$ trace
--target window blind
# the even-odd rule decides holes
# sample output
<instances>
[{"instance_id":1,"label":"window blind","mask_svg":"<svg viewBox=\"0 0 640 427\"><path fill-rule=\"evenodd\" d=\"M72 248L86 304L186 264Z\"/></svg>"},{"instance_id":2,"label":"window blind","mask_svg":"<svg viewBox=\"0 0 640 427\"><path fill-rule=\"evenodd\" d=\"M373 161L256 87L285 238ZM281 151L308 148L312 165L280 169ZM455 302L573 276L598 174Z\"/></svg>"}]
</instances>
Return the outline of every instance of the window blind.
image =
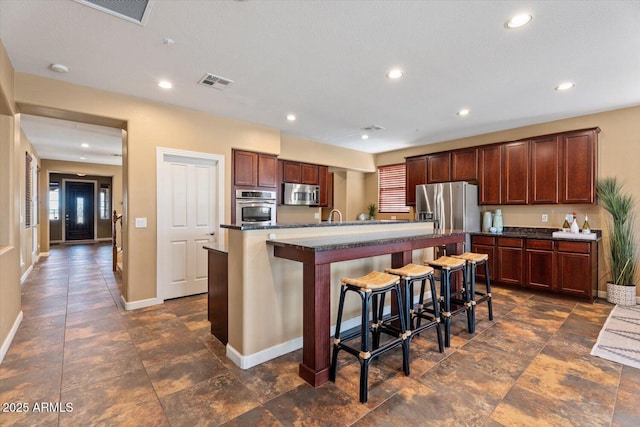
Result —
<instances>
[{"instance_id":1,"label":"window blind","mask_svg":"<svg viewBox=\"0 0 640 427\"><path fill-rule=\"evenodd\" d=\"M24 218L25 224L25 228L30 228L32 221L32 158L27 151L26 153L25 164L25 213Z\"/></svg>"},{"instance_id":2,"label":"window blind","mask_svg":"<svg viewBox=\"0 0 640 427\"><path fill-rule=\"evenodd\" d=\"M378 182L379 196L378 198L379 212L384 213L409 213L409 207L405 205L406 183L406 165L403 163L401 164L382 166L378 168Z\"/></svg>"}]
</instances>

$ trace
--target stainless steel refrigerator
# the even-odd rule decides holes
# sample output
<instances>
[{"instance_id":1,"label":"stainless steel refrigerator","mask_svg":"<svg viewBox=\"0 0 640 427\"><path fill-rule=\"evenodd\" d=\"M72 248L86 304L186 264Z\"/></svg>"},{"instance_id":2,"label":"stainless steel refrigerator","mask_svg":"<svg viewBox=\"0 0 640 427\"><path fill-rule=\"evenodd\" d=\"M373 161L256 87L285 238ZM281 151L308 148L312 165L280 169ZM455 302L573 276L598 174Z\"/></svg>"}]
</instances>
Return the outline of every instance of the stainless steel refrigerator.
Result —
<instances>
[{"instance_id":1,"label":"stainless steel refrigerator","mask_svg":"<svg viewBox=\"0 0 640 427\"><path fill-rule=\"evenodd\" d=\"M480 231L481 217L480 208L478 204L478 186L465 182L446 182L448 183L428 184L416 186L416 220L434 221L434 228L442 231L459 230L470 232ZM470 236L466 237L465 250L470 252Z\"/></svg>"}]
</instances>

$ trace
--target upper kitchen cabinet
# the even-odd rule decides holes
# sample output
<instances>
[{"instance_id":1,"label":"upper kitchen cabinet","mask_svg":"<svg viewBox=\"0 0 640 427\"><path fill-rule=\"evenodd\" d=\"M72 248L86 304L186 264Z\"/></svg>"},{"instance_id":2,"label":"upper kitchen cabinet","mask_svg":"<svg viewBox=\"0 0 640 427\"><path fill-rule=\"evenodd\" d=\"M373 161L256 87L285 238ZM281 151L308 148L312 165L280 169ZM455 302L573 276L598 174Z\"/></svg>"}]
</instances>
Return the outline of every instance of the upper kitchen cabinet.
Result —
<instances>
[{"instance_id":1,"label":"upper kitchen cabinet","mask_svg":"<svg viewBox=\"0 0 640 427\"><path fill-rule=\"evenodd\" d=\"M319 183L319 174L318 165L302 163L301 166L301 184L318 185Z\"/></svg>"},{"instance_id":2,"label":"upper kitchen cabinet","mask_svg":"<svg viewBox=\"0 0 640 427\"><path fill-rule=\"evenodd\" d=\"M492 146L482 147L478 150L479 179L480 183L479 188L479 203L486 205L498 205L502 203L502 145L493 145Z\"/></svg>"},{"instance_id":3,"label":"upper kitchen cabinet","mask_svg":"<svg viewBox=\"0 0 640 427\"><path fill-rule=\"evenodd\" d=\"M528 198L529 155L529 141L518 141L511 143L507 143L503 145L503 155L504 157L503 170L502 204L528 204Z\"/></svg>"},{"instance_id":4,"label":"upper kitchen cabinet","mask_svg":"<svg viewBox=\"0 0 640 427\"><path fill-rule=\"evenodd\" d=\"M233 177L234 185L246 187L257 187L276 188L278 180L277 171L277 156L267 154L237 150L233 150Z\"/></svg>"},{"instance_id":5,"label":"upper kitchen cabinet","mask_svg":"<svg viewBox=\"0 0 640 427\"><path fill-rule=\"evenodd\" d=\"M415 206L416 202L416 186L419 185L426 184L427 162L427 156L421 156L419 157L407 158L405 163L406 169L406 196L405 201L407 206Z\"/></svg>"},{"instance_id":6,"label":"upper kitchen cabinet","mask_svg":"<svg viewBox=\"0 0 640 427\"><path fill-rule=\"evenodd\" d=\"M478 164L477 155L478 151L476 147L471 149L458 150L451 152L451 181L478 181Z\"/></svg>"},{"instance_id":7,"label":"upper kitchen cabinet","mask_svg":"<svg viewBox=\"0 0 640 427\"><path fill-rule=\"evenodd\" d=\"M595 203L596 157L597 135L601 129L595 128L561 134L560 186L560 203L569 204L591 204Z\"/></svg>"},{"instance_id":8,"label":"upper kitchen cabinet","mask_svg":"<svg viewBox=\"0 0 640 427\"><path fill-rule=\"evenodd\" d=\"M289 161L282 161L282 166L283 182L290 183L301 183L302 179L301 166L301 162Z\"/></svg>"},{"instance_id":9,"label":"upper kitchen cabinet","mask_svg":"<svg viewBox=\"0 0 640 427\"><path fill-rule=\"evenodd\" d=\"M322 207L333 207L333 173L328 173L328 166L318 165L318 181L320 189L319 194L319 205Z\"/></svg>"},{"instance_id":10,"label":"upper kitchen cabinet","mask_svg":"<svg viewBox=\"0 0 640 427\"><path fill-rule=\"evenodd\" d=\"M430 155L427 158L427 184L436 183L447 182L451 181L451 152L446 152Z\"/></svg>"},{"instance_id":11,"label":"upper kitchen cabinet","mask_svg":"<svg viewBox=\"0 0 640 427\"><path fill-rule=\"evenodd\" d=\"M530 200L531 204L554 204L558 203L559 166L560 146L561 138L557 135L534 138L530 143Z\"/></svg>"}]
</instances>

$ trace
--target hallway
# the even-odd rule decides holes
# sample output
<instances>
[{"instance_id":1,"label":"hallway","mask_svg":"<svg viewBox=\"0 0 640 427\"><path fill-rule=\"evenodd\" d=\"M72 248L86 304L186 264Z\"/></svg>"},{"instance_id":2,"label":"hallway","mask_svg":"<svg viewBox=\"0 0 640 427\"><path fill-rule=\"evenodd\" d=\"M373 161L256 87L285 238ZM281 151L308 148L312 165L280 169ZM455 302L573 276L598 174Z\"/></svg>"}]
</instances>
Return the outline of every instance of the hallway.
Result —
<instances>
[{"instance_id":1,"label":"hallway","mask_svg":"<svg viewBox=\"0 0 640 427\"><path fill-rule=\"evenodd\" d=\"M190 426L199 425L335 425L474 425L500 426L524 425L635 426L640 424L640 371L588 355L612 306L601 301L593 304L506 288L493 289L495 321L488 322L485 305L479 305L477 332L470 336L464 329L466 322L462 316L453 318L452 347L441 356L431 334L412 340L411 377L405 377L398 368L401 354L390 352L371 366L369 402L362 406L358 401L357 360L343 355L336 384L330 383L314 390L297 376L300 350L247 370L241 370L225 357L225 347L209 334L206 294L169 301L162 305L126 312L120 306L118 285L111 270L111 245L72 245L52 247L49 258L41 258L22 288L23 321L0 369L0 425L154 425ZM43 402L60 403L62 409L41 411ZM18 413L7 404L24 404L29 413Z\"/></svg>"}]
</instances>

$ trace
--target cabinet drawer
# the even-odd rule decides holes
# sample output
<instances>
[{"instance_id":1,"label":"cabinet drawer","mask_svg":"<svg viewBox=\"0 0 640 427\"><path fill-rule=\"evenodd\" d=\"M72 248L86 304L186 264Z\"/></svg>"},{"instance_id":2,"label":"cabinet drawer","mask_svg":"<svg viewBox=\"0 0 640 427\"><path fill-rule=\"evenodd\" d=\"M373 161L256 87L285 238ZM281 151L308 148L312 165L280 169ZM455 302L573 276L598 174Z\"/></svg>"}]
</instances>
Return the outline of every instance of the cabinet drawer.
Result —
<instances>
[{"instance_id":1,"label":"cabinet drawer","mask_svg":"<svg viewBox=\"0 0 640 427\"><path fill-rule=\"evenodd\" d=\"M553 241L549 240L543 240L527 239L526 244L527 249L532 249L549 250L549 251L553 250Z\"/></svg>"},{"instance_id":2,"label":"cabinet drawer","mask_svg":"<svg viewBox=\"0 0 640 427\"><path fill-rule=\"evenodd\" d=\"M494 245L495 243L495 239L494 237L482 236L472 236L472 244L490 245Z\"/></svg>"},{"instance_id":3,"label":"cabinet drawer","mask_svg":"<svg viewBox=\"0 0 640 427\"><path fill-rule=\"evenodd\" d=\"M509 238L501 237L503 238L498 238L498 246L509 247L515 247L522 248L523 246L523 239L517 238Z\"/></svg>"},{"instance_id":4,"label":"cabinet drawer","mask_svg":"<svg viewBox=\"0 0 640 427\"><path fill-rule=\"evenodd\" d=\"M558 251L562 252L585 253L590 253L590 243L583 242L561 241L557 241L557 247Z\"/></svg>"}]
</instances>

